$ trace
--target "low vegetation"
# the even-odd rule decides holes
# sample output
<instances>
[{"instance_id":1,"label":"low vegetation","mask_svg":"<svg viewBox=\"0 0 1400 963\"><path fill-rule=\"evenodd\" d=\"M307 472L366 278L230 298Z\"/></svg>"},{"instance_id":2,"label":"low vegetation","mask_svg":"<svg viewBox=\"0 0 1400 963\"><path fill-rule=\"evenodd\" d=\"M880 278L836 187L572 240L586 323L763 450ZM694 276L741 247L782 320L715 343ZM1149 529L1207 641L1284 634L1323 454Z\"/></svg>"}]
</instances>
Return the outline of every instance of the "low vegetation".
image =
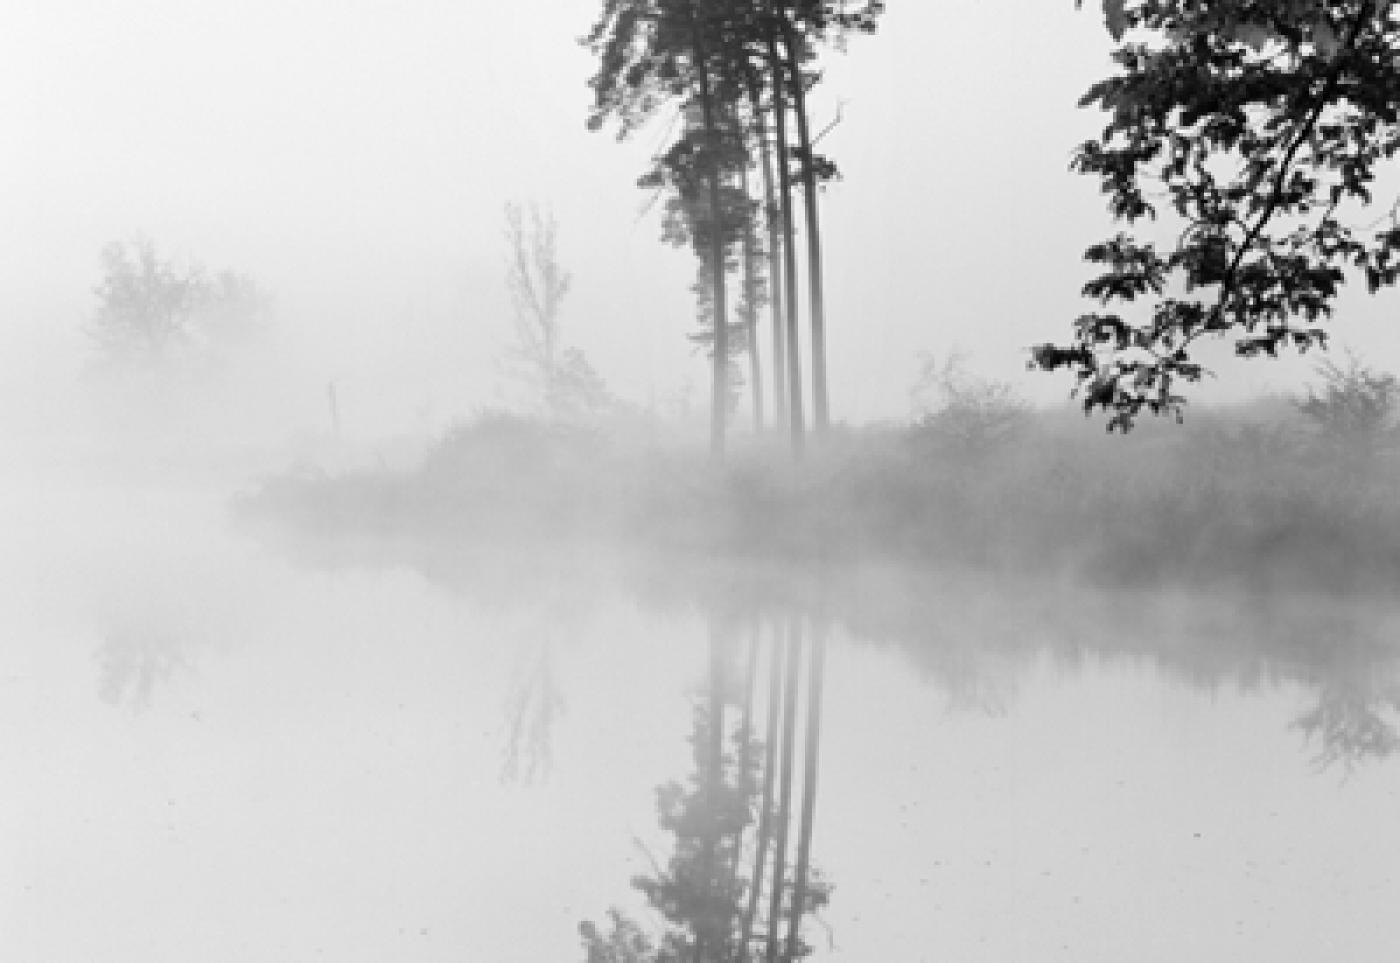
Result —
<instances>
[{"instance_id":1,"label":"low vegetation","mask_svg":"<svg viewBox=\"0 0 1400 963\"><path fill-rule=\"evenodd\" d=\"M241 500L240 511L323 533L400 536L518 547L560 538L602 540L643 552L757 562L969 566L998 572L1081 578L1103 585L1330 592L1388 590L1400 574L1400 454L1395 443L1393 382L1354 363L1320 370L1324 384L1304 398L1196 411L1186 424L1148 423L1126 437L1111 436L1070 410L1034 411L995 392L964 392L908 425L840 431L797 466L775 442L738 447L724 467L710 465L700 444L671 443L659 430L553 424L509 415L485 415L446 434L414 471L282 476ZM1365 411L1344 433L1336 425L1347 411Z\"/></svg>"}]
</instances>

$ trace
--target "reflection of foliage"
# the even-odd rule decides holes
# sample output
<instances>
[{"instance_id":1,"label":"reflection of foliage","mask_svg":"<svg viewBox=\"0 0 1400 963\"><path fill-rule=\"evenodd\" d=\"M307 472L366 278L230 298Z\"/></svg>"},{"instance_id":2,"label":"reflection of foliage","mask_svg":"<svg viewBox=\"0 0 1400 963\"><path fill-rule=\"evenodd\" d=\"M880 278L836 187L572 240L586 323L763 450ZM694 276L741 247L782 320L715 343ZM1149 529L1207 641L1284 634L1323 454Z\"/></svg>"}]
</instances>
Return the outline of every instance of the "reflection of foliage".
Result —
<instances>
[{"instance_id":1,"label":"reflection of foliage","mask_svg":"<svg viewBox=\"0 0 1400 963\"><path fill-rule=\"evenodd\" d=\"M699 552L640 551L614 568L572 560L567 577L586 594L613 591L612 577L647 608L669 616L688 610L696 598L720 599L746 613L770 611L776 599L821 607L851 638L900 653L917 672L945 688L951 708L998 713L1014 701L1023 670L1045 657L1067 674L1128 660L1203 691L1271 692L1296 684L1319 704L1297 720L1294 731L1315 741L1320 766L1371 764L1388 752L1400 754L1388 731L1400 732L1400 612L1393 585L1400 556L1382 550L1398 520L1394 488L1348 507L1356 491L1317 483L1316 506L1293 492L1310 481L1293 453L1304 444L1280 430L1243 431L1226 421L1195 454L1176 446L1192 433L1148 424L1113 444L1136 445L1166 439L1139 473L1120 472L1107 483L1137 482L1091 516L1092 492L1078 509L1063 500L1071 520L1093 538L1092 524L1127 532L1136 524L1149 550L1178 555L1177 580L1171 566L1104 544L1105 558L1087 573L1109 581L1110 591L1077 573L1061 577L1049 540L1029 539L988 564L895 564L880 558L889 548L855 536L825 557L827 566L782 566L730 554L723 566ZM520 605L538 605L538 560L525 551L510 564L496 551L452 572L453 589ZM988 503L998 484L1027 499L1007 497L1001 514L963 512L985 527L953 528L952 551L995 537L996 525L1015 517L1046 472L1007 472L974 487L977 497ZM762 474L741 496L756 507L750 525L735 527L749 540L784 509ZM1186 485L1188 470L1199 473L1193 488L1167 494L1152 511L1144 496L1169 484ZM1226 486L1247 487L1233 473L1260 480L1254 507ZM442 566L409 555L403 559L439 582L447 578ZM847 544L869 550L858 566L838 554ZM1259 542L1247 555L1230 549L1243 531ZM1355 519L1342 532L1326 521L1344 510ZM931 520L911 510L904 517L907 527L929 526ZM1260 533L1291 515L1291 522L1269 541ZM1031 564L1051 570L1054 578L1024 574ZM936 484L943 467L932 463L926 485ZM1109 475L1122 467L1104 460L1096 466ZM813 512L803 516L819 525L829 516ZM1046 517L1047 532L1065 519ZM891 498L871 498L881 512ZM1099 432L1090 433L1094 442L1111 443ZM1071 548L1077 533L1063 529Z\"/></svg>"},{"instance_id":2,"label":"reflection of foliage","mask_svg":"<svg viewBox=\"0 0 1400 963\"><path fill-rule=\"evenodd\" d=\"M752 820L752 797L740 787L753 780L729 780L722 771L717 783L709 769L710 715L706 708L697 705L691 742L697 771L687 787L673 780L657 789L657 805L659 826L674 837L673 855L665 868L650 876L637 876L632 884L674 928L662 944L679 952L685 945L687 930L700 945L715 950L732 942L745 883L734 865L728 873L721 868L720 840L739 837ZM736 757L726 754L721 763L725 770L732 770Z\"/></svg>"},{"instance_id":3,"label":"reflection of foliage","mask_svg":"<svg viewBox=\"0 0 1400 963\"><path fill-rule=\"evenodd\" d=\"M109 704L118 705L126 701L129 692L132 707L139 710L148 707L156 684L169 681L177 670L188 668L188 664L180 652L177 640L159 630L141 626L123 625L109 631L97 652L100 668L100 696Z\"/></svg>"},{"instance_id":4,"label":"reflection of foliage","mask_svg":"<svg viewBox=\"0 0 1400 963\"><path fill-rule=\"evenodd\" d=\"M1363 680L1358 682L1332 681L1320 687L1317 705L1293 721L1292 726L1302 732L1309 743L1316 739L1321 746L1313 761L1319 772L1340 764L1345 774L1350 774L1360 763L1384 761L1400 748L1400 735L1393 720L1385 716L1400 713L1400 690L1392 686L1383 688Z\"/></svg>"},{"instance_id":5,"label":"reflection of foliage","mask_svg":"<svg viewBox=\"0 0 1400 963\"><path fill-rule=\"evenodd\" d=\"M1301 731L1306 743L1318 747L1312 763L1319 772L1338 766L1346 776L1362 764L1383 761L1400 749L1400 683L1397 679L1400 651L1393 643L1392 630L1370 616L1359 616L1353 608L1342 606L1333 610L1305 611L1277 619L1272 628L1276 678L1294 677L1315 692L1316 705L1293 720L1289 728Z\"/></svg>"},{"instance_id":6,"label":"reflection of foliage","mask_svg":"<svg viewBox=\"0 0 1400 963\"><path fill-rule=\"evenodd\" d=\"M942 682L947 691L950 711L979 713L991 717L1004 717L1015 698L1016 683L1013 678L994 675L992 669L1000 667L968 663L961 663L954 667L954 674L943 677Z\"/></svg>"},{"instance_id":7,"label":"reflection of foliage","mask_svg":"<svg viewBox=\"0 0 1400 963\"><path fill-rule=\"evenodd\" d=\"M631 882L665 923L656 941L616 910L610 911L612 930L606 935L590 922L580 927L589 961L724 961L736 963L779 958L789 962L807 956L812 948L799 936L800 922L828 904L831 886L808 862L815 785L816 719L820 712L820 656L813 657L808 730L800 846L796 863L784 862L786 827L793 819L789 777L794 756L800 754L789 731L796 702L800 645L789 644L780 652L777 638L771 664L769 725L763 741L752 736L758 642L755 638L747 660L748 674L742 693L732 690L718 640L712 640L709 693L695 701L691 742L694 771L687 783L671 781L657 788L658 824L673 838L672 855L664 865L651 858L651 873L637 876ZM775 726L777 703L772 697L783 692L782 675L786 675L783 733ZM726 719L727 707L738 704L738 724ZM781 802L774 798L778 767L782 769ZM774 850L771 873L763 870L768 849ZM786 937L780 935L782 921L787 923Z\"/></svg>"},{"instance_id":8,"label":"reflection of foliage","mask_svg":"<svg viewBox=\"0 0 1400 963\"><path fill-rule=\"evenodd\" d=\"M531 783L538 778L547 778L552 764L551 739L554 723L564 707L564 701L553 671L553 642L547 639L539 645L519 677L507 706L508 736L501 772L501 781Z\"/></svg>"}]
</instances>

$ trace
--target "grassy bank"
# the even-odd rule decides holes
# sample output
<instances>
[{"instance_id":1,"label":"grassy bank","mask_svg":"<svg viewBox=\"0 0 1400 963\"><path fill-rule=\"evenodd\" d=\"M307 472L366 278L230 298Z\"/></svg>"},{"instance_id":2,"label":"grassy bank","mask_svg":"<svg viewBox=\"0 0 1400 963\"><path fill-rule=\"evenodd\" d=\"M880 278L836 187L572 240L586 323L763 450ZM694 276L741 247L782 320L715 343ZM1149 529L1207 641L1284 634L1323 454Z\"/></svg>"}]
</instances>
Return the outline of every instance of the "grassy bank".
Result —
<instances>
[{"instance_id":1,"label":"grassy bank","mask_svg":"<svg viewBox=\"0 0 1400 963\"><path fill-rule=\"evenodd\" d=\"M240 513L312 534L350 534L519 547L561 539L602 540L649 552L778 563L959 565L1007 573L1065 575L1104 584L1353 592L1388 590L1400 577L1400 458L1387 431L1345 435L1328 432L1287 404L1262 404L1228 410L1196 411L1186 425L1147 422L1129 436L1106 436L1099 425L1068 411L1023 412L994 428L938 417L910 426L838 430L798 465L775 443L738 439L723 467L710 466L700 445L673 441L662 426L558 426L502 415L484 417L449 431L414 470L276 476L238 502Z\"/></svg>"}]
</instances>

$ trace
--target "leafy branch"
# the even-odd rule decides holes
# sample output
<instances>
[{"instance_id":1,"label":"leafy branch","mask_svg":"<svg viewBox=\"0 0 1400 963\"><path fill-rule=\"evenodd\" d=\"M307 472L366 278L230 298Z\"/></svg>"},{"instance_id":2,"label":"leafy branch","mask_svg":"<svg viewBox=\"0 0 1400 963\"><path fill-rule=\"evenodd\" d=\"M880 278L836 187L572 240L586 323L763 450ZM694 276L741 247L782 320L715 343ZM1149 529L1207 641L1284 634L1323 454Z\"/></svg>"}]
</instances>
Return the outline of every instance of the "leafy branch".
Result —
<instances>
[{"instance_id":1,"label":"leafy branch","mask_svg":"<svg viewBox=\"0 0 1400 963\"><path fill-rule=\"evenodd\" d=\"M1233 337L1236 354L1276 356L1285 344L1302 351L1326 345L1325 321L1350 270L1362 272L1372 292L1400 278L1400 233L1395 224L1368 237L1342 221L1344 206L1370 204L1376 165L1400 150L1400 71L1395 54L1399 29L1382 0L1227 0L1207 5L1174 0L1103 0L1105 24L1117 43L1118 73L1091 86L1080 105L1100 107L1111 116L1100 136L1079 146L1070 168L1098 178L1114 219L1132 225L1158 216L1144 185L1160 184L1175 216L1186 222L1169 251L1126 231L1086 249L1085 260L1102 267L1082 292L1107 307L1146 299L1151 305L1132 319L1113 309L1080 316L1070 345L1041 344L1032 348L1032 368L1073 370L1086 413L1100 408L1109 415L1108 429L1127 431L1142 411L1181 417L1185 400L1177 385L1199 381L1205 371L1187 350L1205 336Z\"/></svg>"}]
</instances>

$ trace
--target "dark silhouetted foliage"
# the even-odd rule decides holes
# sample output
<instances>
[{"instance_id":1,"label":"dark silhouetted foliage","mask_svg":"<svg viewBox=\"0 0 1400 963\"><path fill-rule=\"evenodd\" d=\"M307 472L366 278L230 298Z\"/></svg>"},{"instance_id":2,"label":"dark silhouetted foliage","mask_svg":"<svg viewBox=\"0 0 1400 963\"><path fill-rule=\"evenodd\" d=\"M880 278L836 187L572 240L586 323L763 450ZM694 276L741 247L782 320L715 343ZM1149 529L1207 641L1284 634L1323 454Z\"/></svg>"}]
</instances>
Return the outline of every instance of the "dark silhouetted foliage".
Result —
<instances>
[{"instance_id":1,"label":"dark silhouetted foliage","mask_svg":"<svg viewBox=\"0 0 1400 963\"><path fill-rule=\"evenodd\" d=\"M1032 366L1073 371L1084 409L1105 411L1109 429L1128 430L1143 411L1181 417L1185 386L1204 374L1190 350L1202 338L1228 338L1245 358L1326 345L1324 322L1349 274L1361 274L1372 292L1400 278L1400 222L1395 213L1365 216L1377 167L1400 150L1400 24L1391 17L1391 3L1374 0L1225 0L1208 4L1171 0L1107 0L1103 11L1116 42L1117 73L1091 86L1080 104L1100 107L1110 118L1099 137L1079 146L1071 169L1098 179L1114 218L1130 228L1086 249L1085 259L1101 269L1082 291L1104 307L1076 320L1072 345L1043 344L1033 349ZM1164 214L1164 242L1134 230Z\"/></svg>"}]
</instances>

